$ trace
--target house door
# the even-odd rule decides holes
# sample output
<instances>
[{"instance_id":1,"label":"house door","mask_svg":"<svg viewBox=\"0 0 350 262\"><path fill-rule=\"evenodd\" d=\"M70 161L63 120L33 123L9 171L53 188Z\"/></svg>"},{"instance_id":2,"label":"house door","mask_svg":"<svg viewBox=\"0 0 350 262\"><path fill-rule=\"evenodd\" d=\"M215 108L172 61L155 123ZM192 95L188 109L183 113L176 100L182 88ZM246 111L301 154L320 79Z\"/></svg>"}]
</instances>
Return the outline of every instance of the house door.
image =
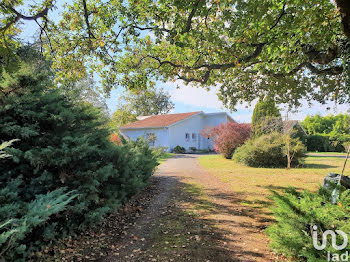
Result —
<instances>
[{"instance_id":1,"label":"house door","mask_svg":"<svg viewBox=\"0 0 350 262\"><path fill-rule=\"evenodd\" d=\"M198 149L201 149L201 134L198 134Z\"/></svg>"}]
</instances>

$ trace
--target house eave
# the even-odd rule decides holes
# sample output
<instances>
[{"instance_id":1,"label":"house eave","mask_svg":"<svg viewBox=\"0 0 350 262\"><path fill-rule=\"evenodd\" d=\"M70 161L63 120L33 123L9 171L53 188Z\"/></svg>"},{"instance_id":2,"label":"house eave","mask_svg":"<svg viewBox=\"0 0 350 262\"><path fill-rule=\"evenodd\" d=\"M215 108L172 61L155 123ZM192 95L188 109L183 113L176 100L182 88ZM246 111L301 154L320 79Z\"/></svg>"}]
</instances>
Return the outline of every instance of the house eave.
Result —
<instances>
[{"instance_id":1,"label":"house eave","mask_svg":"<svg viewBox=\"0 0 350 262\"><path fill-rule=\"evenodd\" d=\"M118 128L121 130L133 130L148 129L164 129L169 127L167 126L159 126L153 127L154 126L150 127L142 127L126 128Z\"/></svg>"},{"instance_id":2,"label":"house eave","mask_svg":"<svg viewBox=\"0 0 350 262\"><path fill-rule=\"evenodd\" d=\"M232 121L236 121L227 113L225 112L217 112L213 113L205 113L204 116L208 116L219 115L223 115L223 114L230 118Z\"/></svg>"}]
</instances>

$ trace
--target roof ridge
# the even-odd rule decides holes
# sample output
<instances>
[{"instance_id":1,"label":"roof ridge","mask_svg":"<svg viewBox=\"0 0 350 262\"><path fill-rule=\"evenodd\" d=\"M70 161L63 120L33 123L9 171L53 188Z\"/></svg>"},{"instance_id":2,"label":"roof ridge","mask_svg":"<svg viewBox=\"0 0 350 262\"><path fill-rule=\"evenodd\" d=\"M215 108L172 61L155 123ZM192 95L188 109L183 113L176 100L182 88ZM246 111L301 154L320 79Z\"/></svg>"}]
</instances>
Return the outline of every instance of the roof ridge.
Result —
<instances>
[{"instance_id":1,"label":"roof ridge","mask_svg":"<svg viewBox=\"0 0 350 262\"><path fill-rule=\"evenodd\" d=\"M148 128L162 127L166 127L176 123L187 118L200 113L203 111L194 111L196 112L191 112L179 113L169 114L153 115L141 120L138 120L134 122L126 124L120 127L120 129Z\"/></svg>"}]
</instances>

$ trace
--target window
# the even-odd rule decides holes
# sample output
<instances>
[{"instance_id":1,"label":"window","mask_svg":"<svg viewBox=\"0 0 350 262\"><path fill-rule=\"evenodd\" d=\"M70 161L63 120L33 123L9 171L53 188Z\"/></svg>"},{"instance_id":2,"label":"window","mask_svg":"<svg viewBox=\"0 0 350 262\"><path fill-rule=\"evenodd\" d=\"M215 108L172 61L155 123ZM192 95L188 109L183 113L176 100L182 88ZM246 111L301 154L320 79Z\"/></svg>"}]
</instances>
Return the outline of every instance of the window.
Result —
<instances>
[{"instance_id":1,"label":"window","mask_svg":"<svg viewBox=\"0 0 350 262\"><path fill-rule=\"evenodd\" d=\"M192 133L192 140L195 141L196 141L196 134L194 133Z\"/></svg>"},{"instance_id":2,"label":"window","mask_svg":"<svg viewBox=\"0 0 350 262\"><path fill-rule=\"evenodd\" d=\"M190 139L190 134L188 133L186 133L185 136L186 141L189 141Z\"/></svg>"}]
</instances>

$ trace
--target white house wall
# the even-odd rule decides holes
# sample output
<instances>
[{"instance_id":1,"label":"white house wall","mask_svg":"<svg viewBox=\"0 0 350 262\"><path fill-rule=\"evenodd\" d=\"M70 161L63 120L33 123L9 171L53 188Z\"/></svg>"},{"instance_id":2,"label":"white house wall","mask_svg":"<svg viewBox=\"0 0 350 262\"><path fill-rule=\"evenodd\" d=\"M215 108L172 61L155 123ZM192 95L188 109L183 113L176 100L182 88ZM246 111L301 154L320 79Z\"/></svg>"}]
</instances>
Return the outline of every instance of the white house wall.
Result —
<instances>
[{"instance_id":1,"label":"white house wall","mask_svg":"<svg viewBox=\"0 0 350 262\"><path fill-rule=\"evenodd\" d=\"M213 127L217 126L222 123L226 123L227 121L227 115L225 114L207 114L205 115L204 116L204 120L205 124L203 125L206 127Z\"/></svg>"},{"instance_id":2,"label":"white house wall","mask_svg":"<svg viewBox=\"0 0 350 262\"><path fill-rule=\"evenodd\" d=\"M172 149L178 145L183 147L188 150L190 147L194 147L197 149L208 149L208 143L206 138L202 137L201 132L204 127L204 123L203 114L198 114L183 120L179 122L174 125L169 127L169 133L170 149ZM187 141L185 136L187 132L190 136L190 139ZM196 134L196 140L192 139L192 134ZM200 139L200 141L197 140Z\"/></svg>"},{"instance_id":3,"label":"white house wall","mask_svg":"<svg viewBox=\"0 0 350 262\"><path fill-rule=\"evenodd\" d=\"M187 151L191 147L195 147L197 149L213 149L213 143L210 139L206 138L201 135L203 129L210 127L214 127L222 123L226 123L227 121L231 121L225 113L221 114L209 114L199 113L178 122L168 127L161 128L129 129L125 129L121 130L121 133L126 136L130 139L135 140L141 136L145 137L145 134L150 133L154 133L157 138L154 145L156 147L167 147L168 151L172 151L173 148L178 145L184 147ZM190 136L188 142L186 139L186 132ZM196 135L195 139L192 139L192 134Z\"/></svg>"},{"instance_id":4,"label":"white house wall","mask_svg":"<svg viewBox=\"0 0 350 262\"><path fill-rule=\"evenodd\" d=\"M169 128L154 128L150 129L124 129L120 132L124 135L128 137L127 138L135 141L139 136L145 137L145 134L149 133L153 133L155 134L157 138L154 145L156 147L168 147L169 149L168 129Z\"/></svg>"},{"instance_id":5,"label":"white house wall","mask_svg":"<svg viewBox=\"0 0 350 262\"><path fill-rule=\"evenodd\" d=\"M219 125L223 123L226 123L232 120L226 115L228 114L208 114L204 115L204 128L211 128ZM213 149L214 145L213 141L210 139L208 140L207 141L207 148L212 149Z\"/></svg>"}]
</instances>

